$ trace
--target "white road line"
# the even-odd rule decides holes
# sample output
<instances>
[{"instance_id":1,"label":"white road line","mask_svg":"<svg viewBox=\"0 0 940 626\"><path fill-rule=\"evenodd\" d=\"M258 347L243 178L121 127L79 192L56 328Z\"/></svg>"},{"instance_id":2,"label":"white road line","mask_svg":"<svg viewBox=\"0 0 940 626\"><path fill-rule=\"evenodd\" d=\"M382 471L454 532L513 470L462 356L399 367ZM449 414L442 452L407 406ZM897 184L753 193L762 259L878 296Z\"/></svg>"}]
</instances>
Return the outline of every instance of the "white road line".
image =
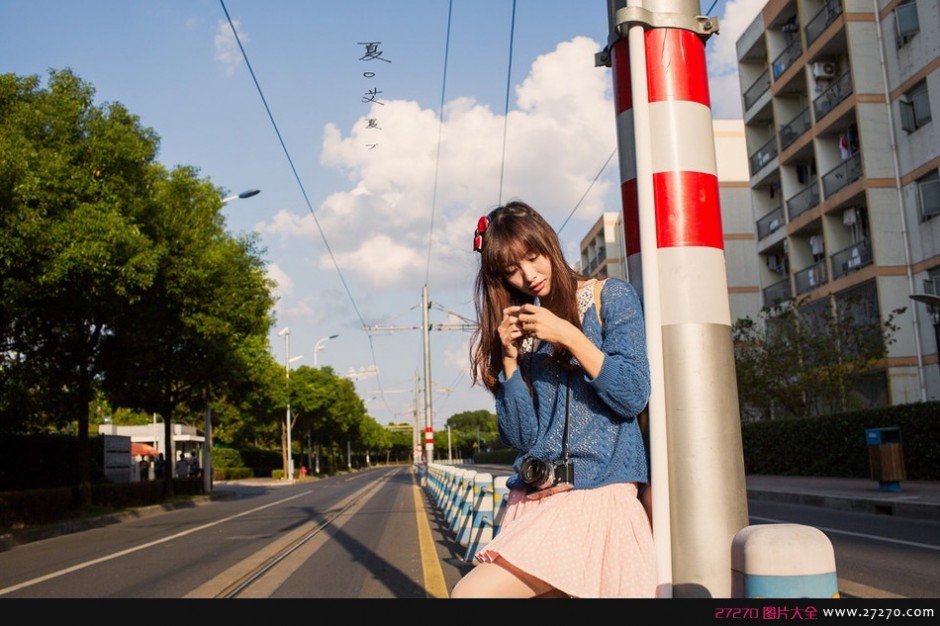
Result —
<instances>
[{"instance_id":1,"label":"white road line","mask_svg":"<svg viewBox=\"0 0 940 626\"><path fill-rule=\"evenodd\" d=\"M193 533L198 532L265 509L279 505L294 499L306 496L310 493L310 490L225 518L172 535L167 537L82 563L23 582L0 590L0 596L92 566L131 554Z\"/></svg>"},{"instance_id":2,"label":"white road line","mask_svg":"<svg viewBox=\"0 0 940 626\"><path fill-rule=\"evenodd\" d=\"M815 527L824 532L829 533L862 538L893 544L926 549L940 551L940 546L877 536L868 534L823 527ZM771 523L792 523L785 520L779 520L775 519L752 516L749 519Z\"/></svg>"}]
</instances>

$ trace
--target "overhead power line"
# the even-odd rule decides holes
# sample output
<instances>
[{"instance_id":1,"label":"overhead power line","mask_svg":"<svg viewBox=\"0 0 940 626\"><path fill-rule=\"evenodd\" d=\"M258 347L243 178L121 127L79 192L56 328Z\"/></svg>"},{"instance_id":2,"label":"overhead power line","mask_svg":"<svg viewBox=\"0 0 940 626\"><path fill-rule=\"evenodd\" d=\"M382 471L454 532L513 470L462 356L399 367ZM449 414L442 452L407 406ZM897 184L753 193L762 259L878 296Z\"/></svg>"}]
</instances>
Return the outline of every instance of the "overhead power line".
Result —
<instances>
[{"instance_id":1,"label":"overhead power line","mask_svg":"<svg viewBox=\"0 0 940 626\"><path fill-rule=\"evenodd\" d=\"M282 135L278 127L253 68L225 4L224 0L219 0L242 56L266 111L269 119L287 160L307 207L315 222L316 226L334 267L352 306L362 325L366 326L365 321L359 309L340 268L307 194ZM371 335L369 338L370 350L374 364L376 363L375 350Z\"/></svg>"}]
</instances>

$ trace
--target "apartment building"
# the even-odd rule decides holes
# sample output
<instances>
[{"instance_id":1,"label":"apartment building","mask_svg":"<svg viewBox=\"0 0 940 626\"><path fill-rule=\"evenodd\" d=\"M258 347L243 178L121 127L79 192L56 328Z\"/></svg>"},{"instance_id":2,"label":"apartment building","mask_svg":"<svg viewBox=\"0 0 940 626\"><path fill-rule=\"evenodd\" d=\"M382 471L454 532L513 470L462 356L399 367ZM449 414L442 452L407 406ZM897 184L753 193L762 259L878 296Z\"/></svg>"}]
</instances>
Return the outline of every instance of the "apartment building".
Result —
<instances>
[{"instance_id":1,"label":"apartment building","mask_svg":"<svg viewBox=\"0 0 940 626\"><path fill-rule=\"evenodd\" d=\"M932 120L940 102L940 4L935 0L770 0L736 43L749 174L749 186L761 303L768 306L789 298L805 298L806 313L838 312L849 308L856 319L886 321L893 311L905 306L883 367L852 392L871 406L940 399L940 367L934 316L928 305L911 297L940 294L940 129Z\"/></svg>"},{"instance_id":2,"label":"apartment building","mask_svg":"<svg viewBox=\"0 0 940 626\"><path fill-rule=\"evenodd\" d=\"M756 320L762 306L755 251L755 234L750 198L749 173L743 120L713 120L717 169L730 311L732 321L746 316ZM603 213L580 242L580 262L577 266L581 272L592 277L616 277L628 280L629 274L626 257L622 211Z\"/></svg>"}]
</instances>

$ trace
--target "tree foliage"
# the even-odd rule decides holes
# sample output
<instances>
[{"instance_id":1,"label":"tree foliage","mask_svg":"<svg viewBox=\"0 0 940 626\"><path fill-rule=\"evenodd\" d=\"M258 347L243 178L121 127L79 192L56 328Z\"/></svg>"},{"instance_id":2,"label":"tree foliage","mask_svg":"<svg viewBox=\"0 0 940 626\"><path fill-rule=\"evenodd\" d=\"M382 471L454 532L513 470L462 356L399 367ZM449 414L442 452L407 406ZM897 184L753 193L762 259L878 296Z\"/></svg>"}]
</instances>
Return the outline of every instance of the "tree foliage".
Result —
<instances>
[{"instance_id":1,"label":"tree foliage","mask_svg":"<svg viewBox=\"0 0 940 626\"><path fill-rule=\"evenodd\" d=\"M266 350L273 300L256 239L231 237L225 230L221 212L223 192L188 165L168 171L156 161L160 138L119 103L94 104L94 89L68 70L51 70L45 89L36 76L0 75L0 337L0 420L11 433L61 428L75 423L86 455L90 408L97 389L104 389L111 404L163 415L168 440L176 406L202 411L215 395L237 396L253 378L254 363Z\"/></svg>"},{"instance_id":2,"label":"tree foliage","mask_svg":"<svg viewBox=\"0 0 940 626\"><path fill-rule=\"evenodd\" d=\"M450 428L451 448L456 448L461 456L470 458L476 450L502 447L499 437L496 414L486 410L464 411L453 415L446 421L446 426ZM441 433L435 433L435 447L446 455L448 439L446 430Z\"/></svg>"},{"instance_id":3,"label":"tree foliage","mask_svg":"<svg viewBox=\"0 0 940 626\"><path fill-rule=\"evenodd\" d=\"M773 307L765 307L757 321L745 318L736 321L732 328L739 400L743 415L748 419L824 415L863 407L862 398L853 392L869 374L881 368L897 327L893 321L905 308L893 310L883 322L863 298L846 298L832 302L826 299L808 305L805 300L786 300Z\"/></svg>"}]
</instances>

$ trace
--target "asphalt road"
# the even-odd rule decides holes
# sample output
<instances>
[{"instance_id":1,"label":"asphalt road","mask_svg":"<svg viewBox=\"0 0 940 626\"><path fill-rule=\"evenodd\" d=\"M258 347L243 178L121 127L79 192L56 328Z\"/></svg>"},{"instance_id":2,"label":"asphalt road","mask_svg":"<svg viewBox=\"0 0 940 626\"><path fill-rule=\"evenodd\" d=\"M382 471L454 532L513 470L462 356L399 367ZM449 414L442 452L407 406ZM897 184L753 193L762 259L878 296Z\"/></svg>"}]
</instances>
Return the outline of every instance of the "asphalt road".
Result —
<instances>
[{"instance_id":1,"label":"asphalt road","mask_svg":"<svg viewBox=\"0 0 940 626\"><path fill-rule=\"evenodd\" d=\"M392 466L318 480L217 485L216 491L231 497L197 501L173 511L150 506L130 520L20 545L0 553L0 599L209 599L230 598L378 600L444 598L470 565L463 561L463 551L408 466ZM940 598L940 522L858 513L794 504L754 501L748 503L752 524L788 522L809 525L822 530L833 544L842 597L873 599Z\"/></svg>"}]
</instances>

